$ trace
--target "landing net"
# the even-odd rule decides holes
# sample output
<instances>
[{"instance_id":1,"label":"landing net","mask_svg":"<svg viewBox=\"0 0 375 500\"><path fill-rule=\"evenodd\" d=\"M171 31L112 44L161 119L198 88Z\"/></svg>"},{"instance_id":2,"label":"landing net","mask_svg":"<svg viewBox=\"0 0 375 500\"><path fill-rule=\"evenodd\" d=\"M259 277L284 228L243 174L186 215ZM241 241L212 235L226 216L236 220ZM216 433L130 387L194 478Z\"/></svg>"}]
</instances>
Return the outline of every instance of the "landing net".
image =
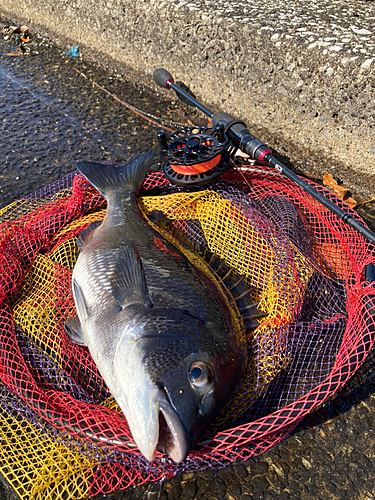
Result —
<instances>
[{"instance_id":1,"label":"landing net","mask_svg":"<svg viewBox=\"0 0 375 500\"><path fill-rule=\"evenodd\" d=\"M220 415L200 439L186 461L178 466L159 453L151 465L142 457L134 444L125 419L107 388L86 348L72 344L62 327L66 318L76 316L71 290L71 274L78 254L75 239L90 223L105 218L105 201L81 175L73 174L1 210L0 241L0 471L22 499L77 499L117 490L189 471L223 467L261 453L287 436L306 414L326 401L349 379L362 363L374 342L375 289L364 278L365 265L375 262L373 246L292 182L264 167L241 167L224 175L218 183L188 190L169 185L161 173L150 173L139 196L139 207L145 215L160 211L200 249L208 248L255 288L260 309L267 314L254 332L248 332L249 364L244 377ZM328 190L315 187L359 221L359 216Z\"/></svg>"}]
</instances>

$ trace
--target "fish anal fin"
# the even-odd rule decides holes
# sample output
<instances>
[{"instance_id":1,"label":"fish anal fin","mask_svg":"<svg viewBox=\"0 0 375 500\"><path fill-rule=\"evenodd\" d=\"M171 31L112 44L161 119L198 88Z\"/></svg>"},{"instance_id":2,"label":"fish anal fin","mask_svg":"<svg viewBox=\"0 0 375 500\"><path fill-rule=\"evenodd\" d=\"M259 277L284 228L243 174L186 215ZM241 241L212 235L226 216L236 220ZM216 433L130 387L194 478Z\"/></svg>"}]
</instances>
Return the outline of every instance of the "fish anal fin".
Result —
<instances>
[{"instance_id":1,"label":"fish anal fin","mask_svg":"<svg viewBox=\"0 0 375 500\"><path fill-rule=\"evenodd\" d=\"M141 258L133 243L128 240L123 240L121 245L117 251L117 257L116 272L113 279L112 286L113 294L115 299L122 308L130 301L139 300L149 307L154 307L150 299L145 275Z\"/></svg>"},{"instance_id":2,"label":"fish anal fin","mask_svg":"<svg viewBox=\"0 0 375 500\"><path fill-rule=\"evenodd\" d=\"M64 328L66 332L74 343L75 343L82 346L86 346L86 342L84 340L81 323L80 322L78 318L70 318L66 320L64 324Z\"/></svg>"},{"instance_id":3,"label":"fish anal fin","mask_svg":"<svg viewBox=\"0 0 375 500\"><path fill-rule=\"evenodd\" d=\"M103 222L99 220L98 221L94 221L89 224L89 226L80 233L76 241L77 246L81 249L82 248L84 243L88 241L89 237L91 237L93 230L100 226Z\"/></svg>"}]
</instances>

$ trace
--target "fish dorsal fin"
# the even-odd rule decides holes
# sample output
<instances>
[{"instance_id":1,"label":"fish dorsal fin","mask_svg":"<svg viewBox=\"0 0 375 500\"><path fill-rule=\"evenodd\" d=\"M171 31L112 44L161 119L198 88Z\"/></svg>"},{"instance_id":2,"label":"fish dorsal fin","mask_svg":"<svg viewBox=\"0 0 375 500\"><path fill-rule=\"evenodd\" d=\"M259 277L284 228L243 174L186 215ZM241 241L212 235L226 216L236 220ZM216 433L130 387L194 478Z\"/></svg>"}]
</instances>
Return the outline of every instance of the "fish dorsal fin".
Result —
<instances>
[{"instance_id":1,"label":"fish dorsal fin","mask_svg":"<svg viewBox=\"0 0 375 500\"><path fill-rule=\"evenodd\" d=\"M132 192L137 192L140 188L154 157L154 151L152 150L123 165L119 166L114 165L83 161L77 163L77 168L98 191L107 199L110 192L114 190L118 190Z\"/></svg>"},{"instance_id":2,"label":"fish dorsal fin","mask_svg":"<svg viewBox=\"0 0 375 500\"><path fill-rule=\"evenodd\" d=\"M141 300L147 307L154 307L150 299L141 257L132 242L124 239L119 247L116 251L116 268L112 284L113 294L116 300L122 308L128 303Z\"/></svg>"},{"instance_id":3,"label":"fish dorsal fin","mask_svg":"<svg viewBox=\"0 0 375 500\"><path fill-rule=\"evenodd\" d=\"M85 346L87 344L86 343L83 336L82 327L80 322L78 318L70 318L65 321L64 328L67 333L73 342L79 345Z\"/></svg>"},{"instance_id":4,"label":"fish dorsal fin","mask_svg":"<svg viewBox=\"0 0 375 500\"><path fill-rule=\"evenodd\" d=\"M228 294L232 297L245 324L246 330L253 330L259 326L258 320L268 315L265 312L258 310L259 303L251 299L257 294L255 288L248 284L244 276L239 274L222 259L214 253L209 250L206 245L202 245L192 238L186 233L172 224L161 210L153 210L148 216L151 222L162 230L166 230L168 234L175 238L182 247L190 249L201 257L209 267L211 272L222 282Z\"/></svg>"},{"instance_id":5,"label":"fish dorsal fin","mask_svg":"<svg viewBox=\"0 0 375 500\"><path fill-rule=\"evenodd\" d=\"M91 235L94 229L98 227L102 224L102 223L102 220L94 221L93 222L89 224L89 226L80 233L76 241L77 246L81 249L82 248L84 243L88 240L89 235Z\"/></svg>"},{"instance_id":6,"label":"fish dorsal fin","mask_svg":"<svg viewBox=\"0 0 375 500\"><path fill-rule=\"evenodd\" d=\"M259 326L259 324L256 320L263 318L268 315L264 312L257 309L259 302L254 302L250 297L256 289L247 283L246 284L245 276L237 273L230 267L226 264L224 260L220 258L215 254L205 248L202 251L199 244L194 244L194 250L201 254L212 270L222 281L236 303L240 313L243 319L247 330L253 330Z\"/></svg>"}]
</instances>

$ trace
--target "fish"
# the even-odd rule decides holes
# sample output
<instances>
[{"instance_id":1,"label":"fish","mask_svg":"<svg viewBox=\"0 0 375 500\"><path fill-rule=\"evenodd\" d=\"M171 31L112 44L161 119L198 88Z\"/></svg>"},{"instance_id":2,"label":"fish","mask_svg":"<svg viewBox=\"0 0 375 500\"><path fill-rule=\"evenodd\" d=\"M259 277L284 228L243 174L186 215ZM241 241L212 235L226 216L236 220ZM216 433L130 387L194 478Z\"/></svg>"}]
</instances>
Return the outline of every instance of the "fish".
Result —
<instances>
[{"instance_id":1,"label":"fish","mask_svg":"<svg viewBox=\"0 0 375 500\"><path fill-rule=\"evenodd\" d=\"M213 279L203 265L193 265L185 254L157 231L146 221L137 204L137 194L153 161L154 152L150 151L121 166L82 161L77 163L77 169L107 200L106 214L102 222L91 225L81 233L77 241L80 252L72 273L72 290L78 317L65 320L65 329L75 343L87 347L107 386L124 414L134 441L141 453L150 462L154 460L157 450L167 454L174 462L180 463L186 459L198 437L221 410L239 381L247 362L246 328L230 291L219 279Z\"/></svg>"}]
</instances>

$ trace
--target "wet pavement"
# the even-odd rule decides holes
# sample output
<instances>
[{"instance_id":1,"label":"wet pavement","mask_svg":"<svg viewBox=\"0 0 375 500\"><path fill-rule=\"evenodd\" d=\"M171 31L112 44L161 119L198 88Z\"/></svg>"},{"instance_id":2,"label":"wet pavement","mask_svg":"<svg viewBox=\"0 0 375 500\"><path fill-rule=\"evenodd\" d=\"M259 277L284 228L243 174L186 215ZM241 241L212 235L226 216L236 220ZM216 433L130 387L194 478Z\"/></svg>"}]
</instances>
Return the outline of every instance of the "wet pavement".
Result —
<instances>
[{"instance_id":1,"label":"wet pavement","mask_svg":"<svg viewBox=\"0 0 375 500\"><path fill-rule=\"evenodd\" d=\"M101 159L123 161L155 146L155 129L80 76L72 69L77 66L91 78L92 70L78 60L65 55L62 50L57 53L44 45L34 49L34 55L15 57L5 55L15 47L3 43L0 69L2 129L5 136L2 141L2 164L0 168L1 189L0 187L1 207L24 195L56 180L74 170L76 161L84 159L97 160ZM146 109L150 112L157 112L157 105L150 106L150 97L145 97L142 88L138 89L116 74L107 74L96 72L95 78L110 90L128 98L131 94L133 105Z\"/></svg>"},{"instance_id":2,"label":"wet pavement","mask_svg":"<svg viewBox=\"0 0 375 500\"><path fill-rule=\"evenodd\" d=\"M65 55L64 51L44 42L34 48L34 54L15 57L6 55L14 50L14 46L2 40L0 44L0 99L1 121L0 208L74 171L76 161L86 159L96 161L107 160L124 161L155 146L156 128L150 125L77 74L75 67L132 105L154 115L165 115L169 103L159 99L157 95L115 72L101 69L82 60ZM329 402L306 418L288 438L261 456L221 470L185 474L160 483L155 483L115 493L106 497L119 500L140 498L149 500L194 499L299 499L375 499L375 449L374 426L375 404L375 352L371 354L351 381ZM0 494L1 499L17 499L16 495L4 484ZM368 223L373 224L374 211L369 205L364 213ZM277 148L282 155L286 153L276 140L269 145ZM309 170L321 171L323 167L312 163Z\"/></svg>"}]
</instances>

